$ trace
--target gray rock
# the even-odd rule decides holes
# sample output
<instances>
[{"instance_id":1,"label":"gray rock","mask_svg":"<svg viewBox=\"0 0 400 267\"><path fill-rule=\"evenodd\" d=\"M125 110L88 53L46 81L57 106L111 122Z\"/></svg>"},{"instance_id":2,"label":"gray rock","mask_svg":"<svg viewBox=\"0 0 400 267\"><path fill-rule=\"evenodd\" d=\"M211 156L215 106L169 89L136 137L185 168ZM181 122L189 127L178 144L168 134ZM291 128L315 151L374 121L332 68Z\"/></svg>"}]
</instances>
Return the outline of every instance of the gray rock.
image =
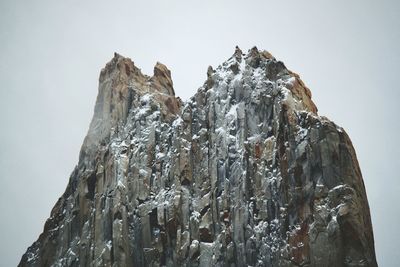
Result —
<instances>
[{"instance_id":1,"label":"gray rock","mask_svg":"<svg viewBox=\"0 0 400 267\"><path fill-rule=\"evenodd\" d=\"M208 68L206 82L191 99L183 103L175 96L170 71L159 63L154 67L154 77L144 76L131 60L117 54L100 73L99 88L93 119L81 150L78 165L72 173L66 190L54 207L41 235L22 257L19 266L376 266L373 235L369 209L361 173L351 141L344 130L325 118L318 115L309 90L296 74L286 69L285 65L266 52L253 47L246 55L237 47L234 55L216 69Z\"/></svg>"}]
</instances>

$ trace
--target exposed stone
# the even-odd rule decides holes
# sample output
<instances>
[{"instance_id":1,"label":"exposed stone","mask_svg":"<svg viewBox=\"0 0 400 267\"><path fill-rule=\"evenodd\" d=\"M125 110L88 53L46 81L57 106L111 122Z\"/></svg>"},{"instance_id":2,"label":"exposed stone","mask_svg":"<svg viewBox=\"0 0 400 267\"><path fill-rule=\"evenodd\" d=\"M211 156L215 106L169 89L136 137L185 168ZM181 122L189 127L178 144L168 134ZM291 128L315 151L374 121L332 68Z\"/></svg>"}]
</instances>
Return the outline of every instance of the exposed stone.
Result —
<instances>
[{"instance_id":1,"label":"exposed stone","mask_svg":"<svg viewBox=\"0 0 400 267\"><path fill-rule=\"evenodd\" d=\"M183 103L175 95L170 71L163 64L157 63L152 77L144 75L131 60L116 54L101 72L94 116L82 147L78 165L72 173L66 190L54 207L41 235L22 257L19 266L376 266L373 236L369 209L361 173L351 141L344 130L325 118L318 115L309 90L297 75L266 51L259 51L255 46L246 55L237 47L233 56L216 69L209 67L206 82L191 99Z\"/></svg>"},{"instance_id":2,"label":"exposed stone","mask_svg":"<svg viewBox=\"0 0 400 267\"><path fill-rule=\"evenodd\" d=\"M163 93L168 95L175 96L175 92L174 92L172 79L170 70L164 65L158 62L157 62L154 68L154 74L151 80L156 88Z\"/></svg>"}]
</instances>

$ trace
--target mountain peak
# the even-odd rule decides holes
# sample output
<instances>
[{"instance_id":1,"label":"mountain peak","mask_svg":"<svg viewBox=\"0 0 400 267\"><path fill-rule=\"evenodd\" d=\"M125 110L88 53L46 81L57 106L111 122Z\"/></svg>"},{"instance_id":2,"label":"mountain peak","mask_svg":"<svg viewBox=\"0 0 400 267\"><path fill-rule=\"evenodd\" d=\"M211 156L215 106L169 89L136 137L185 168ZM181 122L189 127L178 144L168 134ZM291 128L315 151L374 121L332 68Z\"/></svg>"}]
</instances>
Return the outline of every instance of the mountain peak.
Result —
<instances>
[{"instance_id":1,"label":"mountain peak","mask_svg":"<svg viewBox=\"0 0 400 267\"><path fill-rule=\"evenodd\" d=\"M154 67L154 73L152 78L151 79L155 88L164 93L172 96L176 96L173 87L173 82L171 76L171 71L163 64L159 62L158 61Z\"/></svg>"},{"instance_id":2,"label":"mountain peak","mask_svg":"<svg viewBox=\"0 0 400 267\"><path fill-rule=\"evenodd\" d=\"M140 69L136 67L134 63L130 58L124 57L118 53L114 52L114 56L106 65L102 70L100 74L100 78L99 79L101 83L104 79L115 78L117 75L119 79L126 80L134 77L135 80L141 81L145 80L145 76L142 74Z\"/></svg>"},{"instance_id":3,"label":"mountain peak","mask_svg":"<svg viewBox=\"0 0 400 267\"><path fill-rule=\"evenodd\" d=\"M114 52L114 56L101 71L99 81L99 90L95 106L94 114L90 125L89 130L84 142L80 158L82 161L88 155L95 153L98 143L105 143L118 129L122 125L126 122L131 112L141 105L140 98L146 95L150 95L153 102L160 107L160 110L163 117L171 119L178 113L181 103L180 99L175 97L170 70L163 64L157 62L154 68L154 74L152 77L142 74L141 70L136 66L132 60Z\"/></svg>"},{"instance_id":4,"label":"mountain peak","mask_svg":"<svg viewBox=\"0 0 400 267\"><path fill-rule=\"evenodd\" d=\"M308 111L316 114L318 110L312 99L311 91L305 85L297 74L287 69L283 62L277 60L267 51L259 51L256 46L248 50L247 54L243 53L237 45L234 55L220 65L215 70L209 67L207 71L207 79L204 86L205 91L214 87L217 90L221 90L221 84L225 84L229 85L233 82L243 83L244 80L251 79L253 83L252 87L247 87L242 90L245 96L250 97L255 90L265 93L280 93L288 96L287 101L288 106L294 109ZM271 85L274 85L272 89Z\"/></svg>"},{"instance_id":5,"label":"mountain peak","mask_svg":"<svg viewBox=\"0 0 400 267\"><path fill-rule=\"evenodd\" d=\"M153 77L143 75L130 59L116 54L101 72L94 115L82 148L79 164L72 173L66 190L54 207L41 235L22 257L19 266L278 266L376 266L373 233L367 198L361 173L351 141L343 129L327 119L318 115L309 90L298 76L267 52L252 48L245 54L237 47L233 56L214 69L210 66L207 71L207 80L194 96L184 103L174 96L171 73L165 65L156 63Z\"/></svg>"}]
</instances>

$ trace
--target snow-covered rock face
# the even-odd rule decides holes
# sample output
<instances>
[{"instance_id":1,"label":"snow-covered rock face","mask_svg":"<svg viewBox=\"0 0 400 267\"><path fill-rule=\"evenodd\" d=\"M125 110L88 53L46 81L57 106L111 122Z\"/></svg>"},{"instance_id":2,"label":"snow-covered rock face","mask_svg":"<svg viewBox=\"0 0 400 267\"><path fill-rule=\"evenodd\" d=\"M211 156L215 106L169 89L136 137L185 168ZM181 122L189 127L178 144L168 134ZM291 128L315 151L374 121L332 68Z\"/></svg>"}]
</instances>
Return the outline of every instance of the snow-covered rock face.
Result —
<instances>
[{"instance_id":1,"label":"snow-covered rock face","mask_svg":"<svg viewBox=\"0 0 400 267\"><path fill-rule=\"evenodd\" d=\"M215 70L210 67L207 72L207 81L190 100L184 103L175 97L169 70L162 64L156 65L153 77L144 76L131 60L118 55L102 70L94 117L81 151L79 164L72 173L68 187L53 209L43 233L21 258L20 266L360 266L376 266L373 237L369 209L361 174L351 142L344 130L325 118L319 117L309 91L299 77L265 51L261 52L254 48L245 55L237 48L233 56Z\"/></svg>"}]
</instances>

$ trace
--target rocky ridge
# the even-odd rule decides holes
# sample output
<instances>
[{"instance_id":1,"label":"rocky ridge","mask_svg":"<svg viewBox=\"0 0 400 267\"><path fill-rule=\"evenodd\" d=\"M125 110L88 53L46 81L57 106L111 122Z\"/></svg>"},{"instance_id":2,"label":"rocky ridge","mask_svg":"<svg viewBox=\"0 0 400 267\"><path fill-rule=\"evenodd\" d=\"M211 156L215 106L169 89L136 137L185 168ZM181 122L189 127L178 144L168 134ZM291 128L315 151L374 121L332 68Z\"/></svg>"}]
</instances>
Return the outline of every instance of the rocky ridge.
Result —
<instances>
[{"instance_id":1,"label":"rocky ridge","mask_svg":"<svg viewBox=\"0 0 400 267\"><path fill-rule=\"evenodd\" d=\"M165 65L157 63L152 77L144 75L131 60L116 54L101 72L99 80L99 91L91 124L81 149L79 162L72 174L66 191L55 205L40 237L24 254L18 266L376 266L372 228L368 204L361 173L351 141L343 129L327 119L318 115L309 90L297 75L289 70L269 53L254 47L245 54L237 47L234 55L217 68L208 67L206 83L185 103L175 96L170 72Z\"/></svg>"}]
</instances>

